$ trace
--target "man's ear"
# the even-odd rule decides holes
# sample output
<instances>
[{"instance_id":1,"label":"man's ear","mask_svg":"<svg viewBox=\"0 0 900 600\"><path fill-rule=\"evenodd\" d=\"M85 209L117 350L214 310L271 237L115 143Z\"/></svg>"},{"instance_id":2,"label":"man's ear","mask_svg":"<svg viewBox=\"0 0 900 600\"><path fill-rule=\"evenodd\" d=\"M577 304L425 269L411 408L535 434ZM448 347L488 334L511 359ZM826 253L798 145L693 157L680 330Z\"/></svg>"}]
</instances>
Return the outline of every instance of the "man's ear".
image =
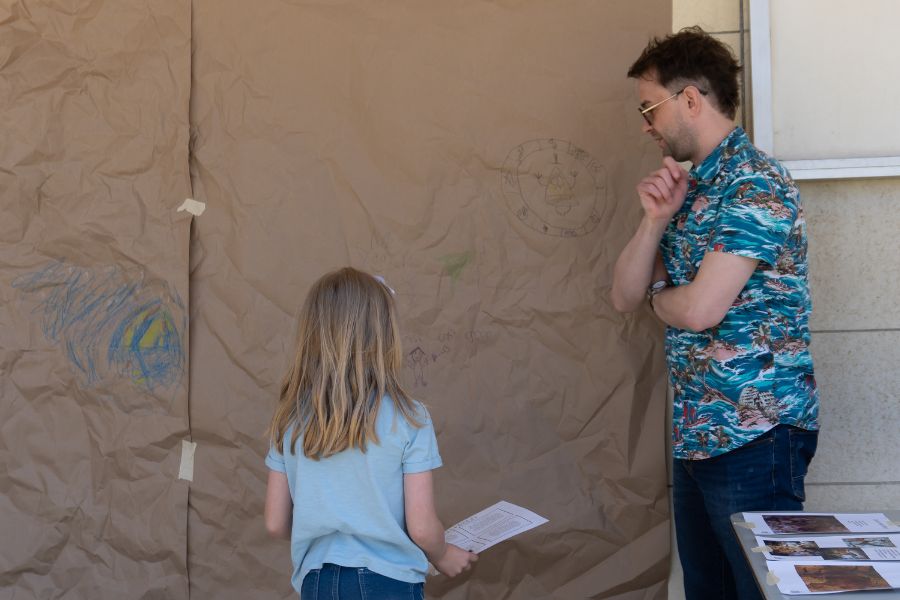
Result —
<instances>
[{"instance_id":1,"label":"man's ear","mask_svg":"<svg viewBox=\"0 0 900 600\"><path fill-rule=\"evenodd\" d=\"M686 99L688 108L691 114L695 115L699 113L701 101L703 97L699 90L696 86L690 85L685 88L683 93Z\"/></svg>"}]
</instances>

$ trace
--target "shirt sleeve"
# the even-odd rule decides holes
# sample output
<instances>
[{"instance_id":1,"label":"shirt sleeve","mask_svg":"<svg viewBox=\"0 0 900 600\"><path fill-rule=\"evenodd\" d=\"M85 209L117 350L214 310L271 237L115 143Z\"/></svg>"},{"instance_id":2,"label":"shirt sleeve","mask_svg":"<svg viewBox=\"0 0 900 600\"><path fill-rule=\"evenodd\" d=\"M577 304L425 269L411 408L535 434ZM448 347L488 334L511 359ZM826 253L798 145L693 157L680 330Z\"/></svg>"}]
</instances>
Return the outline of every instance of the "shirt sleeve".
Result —
<instances>
[{"instance_id":1,"label":"shirt sleeve","mask_svg":"<svg viewBox=\"0 0 900 600\"><path fill-rule=\"evenodd\" d=\"M766 179L758 177L750 179L741 179L731 186L723 198L717 221L712 233L708 247L712 251L719 251L758 260L774 266L785 245L797 216L797 203L786 197L785 193Z\"/></svg>"},{"instance_id":2,"label":"shirt sleeve","mask_svg":"<svg viewBox=\"0 0 900 600\"><path fill-rule=\"evenodd\" d=\"M270 449L265 459L265 464L270 470L283 473L286 473L284 457L273 444Z\"/></svg>"},{"instance_id":3,"label":"shirt sleeve","mask_svg":"<svg viewBox=\"0 0 900 600\"><path fill-rule=\"evenodd\" d=\"M417 473L431 470L440 467L442 463L432 422L428 410L422 407L418 416L423 427L417 428L410 426L411 430L410 439L404 450L402 462L403 473Z\"/></svg>"}]
</instances>

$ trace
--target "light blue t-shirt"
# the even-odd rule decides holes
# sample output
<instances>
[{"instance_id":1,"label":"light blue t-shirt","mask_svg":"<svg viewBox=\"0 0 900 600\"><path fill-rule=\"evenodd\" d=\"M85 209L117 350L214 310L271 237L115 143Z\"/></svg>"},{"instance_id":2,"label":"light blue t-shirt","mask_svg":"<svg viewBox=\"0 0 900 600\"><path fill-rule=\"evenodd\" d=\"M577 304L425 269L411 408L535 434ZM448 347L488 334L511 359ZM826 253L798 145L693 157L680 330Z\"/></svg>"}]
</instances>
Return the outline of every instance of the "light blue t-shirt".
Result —
<instances>
[{"instance_id":1,"label":"light blue t-shirt","mask_svg":"<svg viewBox=\"0 0 900 600\"><path fill-rule=\"evenodd\" d=\"M422 472L437 468L442 464L430 415L422 404L415 403L422 428L411 426L388 396L380 404L376 421L378 445L369 440L366 453L354 448L317 461L302 456L302 433L295 446L296 456L290 453L291 428L285 434L282 455L272 446L265 462L271 470L286 473L293 503L293 518L291 536L291 552L294 571L291 581L298 593L306 573L327 563L350 567L364 567L387 577L413 583L424 582L427 569L427 560L422 550L415 545L406 532L404 513L403 474Z\"/></svg>"}]
</instances>

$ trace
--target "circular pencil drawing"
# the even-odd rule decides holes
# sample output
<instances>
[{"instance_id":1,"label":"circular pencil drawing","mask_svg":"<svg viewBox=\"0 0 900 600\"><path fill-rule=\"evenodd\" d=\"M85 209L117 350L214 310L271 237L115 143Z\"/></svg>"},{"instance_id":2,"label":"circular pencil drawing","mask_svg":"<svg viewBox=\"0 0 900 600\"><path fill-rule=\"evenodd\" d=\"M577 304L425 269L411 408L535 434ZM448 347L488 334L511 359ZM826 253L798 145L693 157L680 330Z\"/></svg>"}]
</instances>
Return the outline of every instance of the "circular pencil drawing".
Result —
<instances>
[{"instance_id":1,"label":"circular pencil drawing","mask_svg":"<svg viewBox=\"0 0 900 600\"><path fill-rule=\"evenodd\" d=\"M508 206L519 220L531 228L543 234L566 237L582 236L593 230L600 221L600 208L604 204L606 189L606 172L603 166L591 157L588 153L567 141L550 138L527 141L512 150L503 164L501 176L502 189Z\"/></svg>"}]
</instances>

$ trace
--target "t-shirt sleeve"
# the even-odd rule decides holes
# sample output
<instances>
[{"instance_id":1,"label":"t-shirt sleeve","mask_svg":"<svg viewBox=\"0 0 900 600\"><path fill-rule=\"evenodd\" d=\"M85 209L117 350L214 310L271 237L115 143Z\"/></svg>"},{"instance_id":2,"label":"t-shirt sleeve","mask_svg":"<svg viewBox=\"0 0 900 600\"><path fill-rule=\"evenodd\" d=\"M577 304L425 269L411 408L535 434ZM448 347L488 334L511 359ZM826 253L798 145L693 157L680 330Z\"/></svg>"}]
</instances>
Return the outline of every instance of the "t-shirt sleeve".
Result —
<instances>
[{"instance_id":1,"label":"t-shirt sleeve","mask_svg":"<svg viewBox=\"0 0 900 600\"><path fill-rule=\"evenodd\" d=\"M402 462L403 473L417 473L432 470L442 465L432 421L426 408L422 407L418 417L423 424L421 428L410 427L410 438L404 450Z\"/></svg>"},{"instance_id":2,"label":"t-shirt sleeve","mask_svg":"<svg viewBox=\"0 0 900 600\"><path fill-rule=\"evenodd\" d=\"M284 457L273 444L270 449L265 459L265 464L270 470L283 473L286 473Z\"/></svg>"},{"instance_id":3,"label":"t-shirt sleeve","mask_svg":"<svg viewBox=\"0 0 900 600\"><path fill-rule=\"evenodd\" d=\"M712 233L708 247L712 251L719 251L758 260L774 266L785 245L797 215L797 203L764 178L741 179L731 187L723 198L717 221Z\"/></svg>"}]
</instances>

